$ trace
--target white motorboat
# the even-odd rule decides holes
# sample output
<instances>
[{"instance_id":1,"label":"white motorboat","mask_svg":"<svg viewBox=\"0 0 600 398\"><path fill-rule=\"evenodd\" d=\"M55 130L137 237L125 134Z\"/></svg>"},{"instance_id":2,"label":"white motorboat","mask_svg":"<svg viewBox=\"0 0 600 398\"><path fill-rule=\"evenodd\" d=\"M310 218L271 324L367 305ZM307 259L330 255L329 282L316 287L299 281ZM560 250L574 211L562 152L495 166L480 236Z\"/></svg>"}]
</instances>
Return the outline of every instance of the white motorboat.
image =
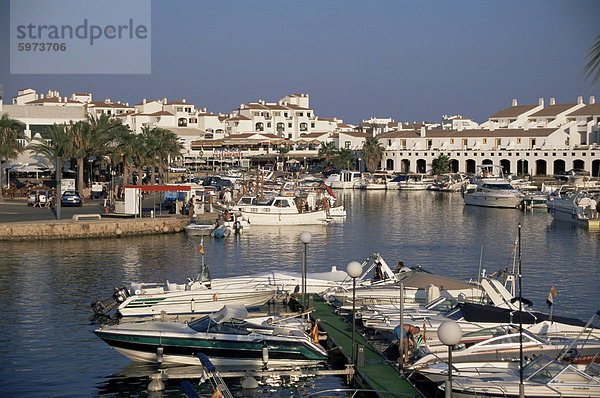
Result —
<instances>
[{"instance_id":1,"label":"white motorboat","mask_svg":"<svg viewBox=\"0 0 600 398\"><path fill-rule=\"evenodd\" d=\"M401 175L398 184L398 188L402 190L410 190L412 191L417 190L426 190L430 186L436 182L434 178L430 175L423 173L411 173L409 174Z\"/></svg>"},{"instance_id":2,"label":"white motorboat","mask_svg":"<svg viewBox=\"0 0 600 398\"><path fill-rule=\"evenodd\" d=\"M335 300L343 306L352 306L352 296L356 299L356 305L396 304L400 302L400 281L404 286L403 298L405 303L425 304L441 295L445 297L460 297L471 300L482 296L483 292L479 286L452 278L432 274L416 267L412 271L395 274L395 279L391 284L387 280L375 281L368 285L360 284L353 292L351 287L345 286L337 286L324 293L324 297L331 301Z\"/></svg>"},{"instance_id":3,"label":"white motorboat","mask_svg":"<svg viewBox=\"0 0 600 398\"><path fill-rule=\"evenodd\" d=\"M308 203L304 205L296 201L293 196L276 196L270 200L262 202L256 197L248 196L243 196L233 208L239 212L253 225L305 225L324 224L328 223L330 218L327 213L327 209L323 207L312 206Z\"/></svg>"},{"instance_id":4,"label":"white motorboat","mask_svg":"<svg viewBox=\"0 0 600 398\"><path fill-rule=\"evenodd\" d=\"M523 395L529 398L571 397L575 398L584 397L600 397L600 380L595 378L571 365L553 360L546 356L541 356L528 363L523 369ZM465 377L453 378L451 396L456 397L494 397L503 398L520 396L520 371L518 367L510 366L504 371L476 377L472 374Z\"/></svg>"},{"instance_id":5,"label":"white motorboat","mask_svg":"<svg viewBox=\"0 0 600 398\"><path fill-rule=\"evenodd\" d=\"M339 173L332 174L325 180L324 184L325 184L333 189L351 189L358 188L361 181L361 173L357 171L343 170Z\"/></svg>"},{"instance_id":6,"label":"white motorboat","mask_svg":"<svg viewBox=\"0 0 600 398\"><path fill-rule=\"evenodd\" d=\"M522 337L522 347L524 355L530 358L542 355L547 355L553 358L565 357L573 362L585 364L595 360L600 352L600 340L587 338L580 340L537 335L525 329L521 337L518 325L508 324L484 329L464 334L459 343L452 348L452 363L469 362L514 361L519 359L521 346L520 341ZM430 344L423 350L425 354L410 366L416 370L430 365L448 360L448 347L440 343L436 345Z\"/></svg>"},{"instance_id":7,"label":"white motorboat","mask_svg":"<svg viewBox=\"0 0 600 398\"><path fill-rule=\"evenodd\" d=\"M298 293L302 291L302 274L298 272L271 271L253 275L240 276L236 277L218 278L213 279L213 283L220 285L235 286L233 285L246 286L255 286L268 285L276 289L278 293L290 294L291 293ZM306 293L322 293L330 289L345 286L346 288L352 285L352 280L348 275L345 270L339 270L334 265L329 272L310 272L306 274ZM362 262L363 272L361 276L357 278L356 283L358 287L375 283L381 285L388 283L393 283L396 279L392 271L378 253L374 253ZM383 274L385 275L384 280L374 282L372 276L377 264L381 264Z\"/></svg>"},{"instance_id":8,"label":"white motorboat","mask_svg":"<svg viewBox=\"0 0 600 398\"><path fill-rule=\"evenodd\" d=\"M125 287L116 290L111 298L93 303L92 310L98 315L107 315L116 307L117 316L128 317L140 317L159 316L163 313L169 315L193 315L217 311L227 304L241 304L251 308L265 304L275 296L276 292L272 287L262 284L256 284L252 286L229 285L218 280L211 280L208 268L203 266L203 271L194 278L188 278L187 282L179 284L167 281L163 283L132 283L129 288Z\"/></svg>"},{"instance_id":9,"label":"white motorboat","mask_svg":"<svg viewBox=\"0 0 600 398\"><path fill-rule=\"evenodd\" d=\"M374 173L362 173L361 181L359 185L359 189L374 190L383 190L387 189L387 182L392 180L392 178L389 174L381 172L376 172Z\"/></svg>"},{"instance_id":10,"label":"white motorboat","mask_svg":"<svg viewBox=\"0 0 600 398\"><path fill-rule=\"evenodd\" d=\"M462 190L464 186L468 183L468 179L466 175L462 173L448 173L439 176L439 181L426 188L429 190L436 190L448 192L457 192Z\"/></svg>"},{"instance_id":11,"label":"white motorboat","mask_svg":"<svg viewBox=\"0 0 600 398\"><path fill-rule=\"evenodd\" d=\"M189 235L194 236L210 236L215 227L214 223L209 220L200 221L198 220L194 220L184 227L185 232Z\"/></svg>"},{"instance_id":12,"label":"white motorboat","mask_svg":"<svg viewBox=\"0 0 600 398\"><path fill-rule=\"evenodd\" d=\"M511 208L516 208L522 201L524 196L519 190L514 188L503 176L502 170L500 166L487 164L478 166L480 172L473 180L474 189L470 188L464 193L464 204L469 205L488 207Z\"/></svg>"},{"instance_id":13,"label":"white motorboat","mask_svg":"<svg viewBox=\"0 0 600 398\"><path fill-rule=\"evenodd\" d=\"M593 194L585 190L578 189L577 187L564 185L556 192L552 194L546 204L549 212L555 220L561 221L578 222L583 220L587 220L591 218L591 214L590 198L594 197ZM595 198L596 202L600 201L600 194L596 194Z\"/></svg>"},{"instance_id":14,"label":"white motorboat","mask_svg":"<svg viewBox=\"0 0 600 398\"><path fill-rule=\"evenodd\" d=\"M328 352L311 338L296 327L288 327L261 325L246 319L248 314L244 307L234 307L226 306L218 312L187 323L166 321L152 321L106 325L93 332L110 346L133 361L155 363L170 365L199 365L198 353L205 354L216 367L229 367L237 369L288 368L317 365L326 361Z\"/></svg>"}]
</instances>

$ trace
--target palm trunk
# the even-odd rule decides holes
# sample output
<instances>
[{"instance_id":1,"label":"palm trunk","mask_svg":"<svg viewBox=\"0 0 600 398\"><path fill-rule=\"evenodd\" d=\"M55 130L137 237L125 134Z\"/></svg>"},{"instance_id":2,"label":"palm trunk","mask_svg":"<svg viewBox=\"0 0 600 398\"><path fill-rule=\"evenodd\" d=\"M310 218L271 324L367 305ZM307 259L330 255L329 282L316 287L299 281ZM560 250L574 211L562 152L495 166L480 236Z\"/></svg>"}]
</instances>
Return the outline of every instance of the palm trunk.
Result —
<instances>
[{"instance_id":1,"label":"palm trunk","mask_svg":"<svg viewBox=\"0 0 600 398\"><path fill-rule=\"evenodd\" d=\"M80 194L83 194L84 183L84 179L83 175L84 171L84 160L83 158L79 158L78 160L77 158L77 165L78 169L77 171L78 177L77 186Z\"/></svg>"},{"instance_id":2,"label":"palm trunk","mask_svg":"<svg viewBox=\"0 0 600 398\"><path fill-rule=\"evenodd\" d=\"M5 163L4 160L0 160L0 201L3 201L3 180L4 174L2 171L2 165ZM9 186L8 188L10 188Z\"/></svg>"}]
</instances>

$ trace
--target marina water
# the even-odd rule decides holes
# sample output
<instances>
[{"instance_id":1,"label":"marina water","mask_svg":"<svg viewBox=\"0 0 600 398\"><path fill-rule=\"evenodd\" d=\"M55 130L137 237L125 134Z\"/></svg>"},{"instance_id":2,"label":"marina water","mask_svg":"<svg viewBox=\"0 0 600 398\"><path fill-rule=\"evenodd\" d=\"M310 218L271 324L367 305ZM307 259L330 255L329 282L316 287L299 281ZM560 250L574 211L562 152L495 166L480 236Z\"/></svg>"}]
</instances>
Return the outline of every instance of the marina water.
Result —
<instances>
[{"instance_id":1,"label":"marina water","mask_svg":"<svg viewBox=\"0 0 600 398\"><path fill-rule=\"evenodd\" d=\"M524 212L514 209L499 209L465 206L460 195L435 192L369 191L338 192L348 209L346 223L304 227L252 227L242 235L216 240L209 237L204 240L205 259L213 277L251 274L274 269L300 271L303 251L299 236L304 230L313 234L308 249L308 271L327 271L333 266L343 269L352 260L361 262L372 253L379 252L392 268L400 259L408 266L420 266L432 272L464 279L476 278L480 266L489 273L512 266L514 246L520 222L522 227L523 296L533 301L536 309L547 310L545 300L552 286L556 286L554 313L588 320L600 306L600 233L566 223L555 223L545 209ZM19 242L3 242L0 270L0 354L4 363L0 367L0 392L3 397L160 396L185 396L178 383L169 383L162 393L147 393L148 375L156 370L155 366L132 363L92 334L90 302L108 297L114 287L124 286L134 281L158 282L167 279L180 282L197 273L201 262L199 237L188 237L184 233L130 238ZM273 380L262 383L255 396L288 396L344 386L343 378L323 377L303 380ZM229 387L238 396L243 394L237 382ZM208 385L199 389L200 393L209 395L213 392Z\"/></svg>"}]
</instances>

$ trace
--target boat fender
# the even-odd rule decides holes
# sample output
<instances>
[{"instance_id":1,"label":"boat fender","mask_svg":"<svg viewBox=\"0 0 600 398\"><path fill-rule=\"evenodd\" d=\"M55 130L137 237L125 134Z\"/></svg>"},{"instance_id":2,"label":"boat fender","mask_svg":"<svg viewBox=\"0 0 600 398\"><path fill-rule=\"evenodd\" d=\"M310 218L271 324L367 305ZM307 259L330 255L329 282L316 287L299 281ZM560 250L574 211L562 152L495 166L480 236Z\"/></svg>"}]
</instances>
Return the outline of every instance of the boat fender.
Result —
<instances>
[{"instance_id":1,"label":"boat fender","mask_svg":"<svg viewBox=\"0 0 600 398\"><path fill-rule=\"evenodd\" d=\"M269 359L269 353L268 348L266 344L263 344L262 351L262 360L265 367L267 366Z\"/></svg>"},{"instance_id":2,"label":"boat fender","mask_svg":"<svg viewBox=\"0 0 600 398\"><path fill-rule=\"evenodd\" d=\"M162 346L158 346L157 349L156 355L156 359L158 364L162 364L163 360L164 349Z\"/></svg>"},{"instance_id":3,"label":"boat fender","mask_svg":"<svg viewBox=\"0 0 600 398\"><path fill-rule=\"evenodd\" d=\"M249 377L244 377L241 381L241 385L242 389L256 389L259 387L258 383L254 377L248 376Z\"/></svg>"}]
</instances>

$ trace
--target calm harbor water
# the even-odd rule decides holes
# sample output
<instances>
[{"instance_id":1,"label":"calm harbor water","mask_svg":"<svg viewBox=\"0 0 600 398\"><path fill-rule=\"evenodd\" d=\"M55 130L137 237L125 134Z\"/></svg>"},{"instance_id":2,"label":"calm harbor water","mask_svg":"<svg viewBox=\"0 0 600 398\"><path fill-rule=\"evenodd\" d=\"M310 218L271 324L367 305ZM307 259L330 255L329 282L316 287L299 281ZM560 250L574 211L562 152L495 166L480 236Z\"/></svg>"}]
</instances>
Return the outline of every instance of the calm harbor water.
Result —
<instances>
[{"instance_id":1,"label":"calm harbor water","mask_svg":"<svg viewBox=\"0 0 600 398\"><path fill-rule=\"evenodd\" d=\"M555 313L589 319L600 306L600 233L572 225L553 222L543 208L525 213L518 210L481 208L464 206L460 194L444 194L432 192L381 192L347 191L340 194L349 211L346 223L309 227L252 227L242 236L232 236L221 240L205 239L204 247L212 275L217 277L256 273L273 269L298 271L301 267L303 248L298 235L305 230L313 236L308 249L308 271L324 271L333 266L343 269L350 260L361 261L374 252L379 252L392 267L399 259L409 266L419 265L433 272L465 279L476 277L480 262L489 273L512 264L511 252L517 235L518 223L522 223L522 259L524 296L534 302L535 308L545 310L545 299L551 287L556 285ZM113 350L91 333L96 326L89 323L91 301L109 297L114 286L123 286L133 281L181 281L199 270L199 238L176 235L115 239L24 242L3 242L0 266L0 354L3 360L0 369L0 394L5 397L147 396L148 375L156 369L152 366L135 364ZM291 396L295 390L311 392L344 386L342 378L324 377L293 382L286 380L260 387L255 396ZM149 396L176 397L185 395L177 384L169 384L165 392ZM211 390L205 387L199 391L210 396ZM238 396L242 393L237 386L231 386Z\"/></svg>"}]
</instances>

